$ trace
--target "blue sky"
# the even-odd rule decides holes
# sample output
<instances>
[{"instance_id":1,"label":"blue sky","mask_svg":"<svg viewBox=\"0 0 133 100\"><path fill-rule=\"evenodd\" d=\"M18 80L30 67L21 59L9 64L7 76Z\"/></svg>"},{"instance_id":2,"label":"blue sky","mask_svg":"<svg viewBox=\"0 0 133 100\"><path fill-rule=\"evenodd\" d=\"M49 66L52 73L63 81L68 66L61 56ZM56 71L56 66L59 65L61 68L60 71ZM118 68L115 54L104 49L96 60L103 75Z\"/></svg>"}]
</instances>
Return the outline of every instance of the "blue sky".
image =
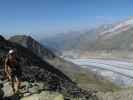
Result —
<instances>
[{"instance_id":1,"label":"blue sky","mask_svg":"<svg viewBox=\"0 0 133 100\"><path fill-rule=\"evenodd\" d=\"M36 35L38 32L38 35L42 35L55 34L55 33L67 31L72 30L76 30L89 28L92 26L96 26L100 24L109 23L120 20L125 19L131 16L133 16L133 0L0 0L0 33L29 33L33 33Z\"/></svg>"}]
</instances>

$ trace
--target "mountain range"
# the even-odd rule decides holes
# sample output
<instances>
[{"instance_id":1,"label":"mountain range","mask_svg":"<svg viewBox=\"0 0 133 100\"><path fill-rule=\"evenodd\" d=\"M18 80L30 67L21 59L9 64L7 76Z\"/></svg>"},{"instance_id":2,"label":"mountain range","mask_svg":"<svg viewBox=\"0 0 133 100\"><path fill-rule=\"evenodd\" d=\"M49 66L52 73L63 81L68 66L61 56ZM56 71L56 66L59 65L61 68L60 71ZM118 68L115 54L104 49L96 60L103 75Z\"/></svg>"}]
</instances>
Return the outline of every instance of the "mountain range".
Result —
<instances>
[{"instance_id":1,"label":"mountain range","mask_svg":"<svg viewBox=\"0 0 133 100\"><path fill-rule=\"evenodd\" d=\"M133 19L132 17L125 20L119 21L115 23L104 25L99 26L99 27L88 30L87 31L73 32L66 33L64 36L64 34L60 35L57 35L51 38L43 39L42 39L41 43L46 44L50 44L50 46L54 48L54 47L59 50L64 51L72 50L84 52L82 51L92 51L105 50L109 51L116 50L132 51L133 47Z\"/></svg>"},{"instance_id":2,"label":"mountain range","mask_svg":"<svg viewBox=\"0 0 133 100\"><path fill-rule=\"evenodd\" d=\"M31 37L27 36L17 36L19 35L12 37L8 40L4 39L4 37L0 36L0 72L1 70L0 77L0 84L4 84L3 88L0 87L0 99L2 96L3 91L4 91L4 95L7 94L10 89L6 82L3 78L3 72L4 68L3 67L5 56L8 52L9 49L16 48L17 50L18 55L21 61L21 66L23 75L22 80L26 82L22 84L29 84L28 89L28 93L33 91L41 91L41 93L39 92L40 94L30 94L30 96L26 97L22 97L22 99L16 99L16 96L6 98L2 98L2 100L35 100L33 99L37 98L40 100L45 100L44 98L49 95L50 97L53 95L61 99L48 99L50 100L124 100L126 96L127 100L131 100L130 97L132 97L132 89L125 89L122 91L117 91L122 89L119 88L119 87L105 79L97 74L85 69L81 68L80 67L61 58L55 54L50 50L43 45L38 42ZM57 92L62 94L64 98L64 99L62 97L59 93L58 95ZM48 91L54 91L57 93L50 92ZM41 86L41 90L37 90L40 88ZM40 85L43 84L43 87Z\"/></svg>"}]
</instances>

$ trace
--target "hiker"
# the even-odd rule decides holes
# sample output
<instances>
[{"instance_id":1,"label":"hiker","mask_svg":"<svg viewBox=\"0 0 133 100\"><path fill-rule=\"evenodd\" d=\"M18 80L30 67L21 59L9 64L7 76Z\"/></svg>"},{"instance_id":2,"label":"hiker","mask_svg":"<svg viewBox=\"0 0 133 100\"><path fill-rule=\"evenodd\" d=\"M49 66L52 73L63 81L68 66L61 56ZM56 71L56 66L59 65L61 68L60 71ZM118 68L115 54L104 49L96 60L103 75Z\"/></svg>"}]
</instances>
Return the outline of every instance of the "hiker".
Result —
<instances>
[{"instance_id":1,"label":"hiker","mask_svg":"<svg viewBox=\"0 0 133 100\"><path fill-rule=\"evenodd\" d=\"M19 92L19 90L21 83L20 79L21 77L21 71L18 58L17 59L17 54L16 50L13 49L9 50L9 51L5 60L5 73L8 79L11 83L13 92L15 94ZM15 86L16 84L16 88L15 90Z\"/></svg>"}]
</instances>

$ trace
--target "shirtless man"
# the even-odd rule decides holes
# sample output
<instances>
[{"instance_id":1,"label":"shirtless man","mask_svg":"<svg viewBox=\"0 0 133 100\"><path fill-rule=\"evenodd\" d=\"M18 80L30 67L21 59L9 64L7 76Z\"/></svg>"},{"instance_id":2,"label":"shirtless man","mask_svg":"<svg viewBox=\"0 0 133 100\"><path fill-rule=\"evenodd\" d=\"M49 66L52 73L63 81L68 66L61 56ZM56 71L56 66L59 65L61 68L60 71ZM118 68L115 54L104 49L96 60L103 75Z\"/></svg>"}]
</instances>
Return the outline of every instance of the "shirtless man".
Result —
<instances>
[{"instance_id":1,"label":"shirtless man","mask_svg":"<svg viewBox=\"0 0 133 100\"><path fill-rule=\"evenodd\" d=\"M5 60L5 72L7 77L11 83L13 92L15 94L19 92L19 90L21 83L20 79L21 77L21 72L22 74L21 69L19 65L19 62L17 58L17 54L15 50L14 49L10 49L12 50L9 50L8 54ZM15 90L15 86L16 84L16 88Z\"/></svg>"}]
</instances>

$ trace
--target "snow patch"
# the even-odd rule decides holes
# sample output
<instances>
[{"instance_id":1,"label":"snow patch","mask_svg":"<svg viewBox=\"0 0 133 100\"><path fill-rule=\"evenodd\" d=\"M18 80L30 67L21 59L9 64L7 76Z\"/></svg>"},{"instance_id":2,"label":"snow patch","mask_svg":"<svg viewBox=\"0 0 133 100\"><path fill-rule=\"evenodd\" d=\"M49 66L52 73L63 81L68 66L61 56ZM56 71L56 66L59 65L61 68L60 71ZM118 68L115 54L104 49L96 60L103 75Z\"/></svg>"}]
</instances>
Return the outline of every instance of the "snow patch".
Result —
<instances>
[{"instance_id":1,"label":"snow patch","mask_svg":"<svg viewBox=\"0 0 133 100\"><path fill-rule=\"evenodd\" d=\"M132 26L133 28L133 18L128 20L118 23L120 24L113 25L115 26L111 28L100 33L101 37L103 35L108 35L104 37L106 37L106 38L111 36L114 35L118 34L123 31L125 31L131 28Z\"/></svg>"}]
</instances>

